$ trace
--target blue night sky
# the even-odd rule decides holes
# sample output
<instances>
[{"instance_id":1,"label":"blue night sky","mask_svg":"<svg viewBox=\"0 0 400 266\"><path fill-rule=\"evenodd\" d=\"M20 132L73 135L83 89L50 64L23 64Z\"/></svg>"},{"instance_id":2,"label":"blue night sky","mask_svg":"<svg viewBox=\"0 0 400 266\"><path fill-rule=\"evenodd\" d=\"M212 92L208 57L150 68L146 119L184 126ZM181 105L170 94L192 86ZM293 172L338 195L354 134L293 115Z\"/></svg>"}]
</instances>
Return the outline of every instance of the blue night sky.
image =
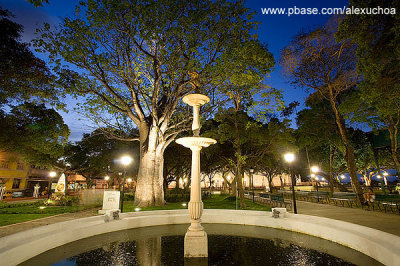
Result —
<instances>
[{"instance_id":1,"label":"blue night sky","mask_svg":"<svg viewBox=\"0 0 400 266\"><path fill-rule=\"evenodd\" d=\"M320 9L326 7L342 7L348 5L348 0L326 0L322 1L318 0L304 0L300 1L286 0L277 1L273 0L264 1L248 0L245 5L256 12L255 19L262 23L258 28L257 33L261 41L267 43L276 60L276 65L270 77L266 78L266 83L272 87L278 88L283 91L285 103L288 104L293 101L297 101L301 103L300 109L304 107L304 102L308 94L304 89L299 88L295 88L288 83L282 75L282 71L278 64L280 50L284 48L294 36L302 30L306 30L319 25L323 25L329 17L329 15L294 15L290 16L284 15L263 15L260 8L284 8L295 7L316 8ZM48 22L52 24L58 24L61 18L67 16L73 16L74 8L78 1L76 0L50 0L50 5L36 8L31 4L23 0L0 0L0 6L10 10L15 16L14 21L24 25L25 32L22 41L29 42L34 36L35 29L44 22ZM80 139L83 133L90 132L94 129L94 125L86 118L73 110L74 101L67 97L66 101L71 107L69 113L60 112L71 131L70 141L75 141ZM46 58L42 55L37 55L43 59Z\"/></svg>"}]
</instances>

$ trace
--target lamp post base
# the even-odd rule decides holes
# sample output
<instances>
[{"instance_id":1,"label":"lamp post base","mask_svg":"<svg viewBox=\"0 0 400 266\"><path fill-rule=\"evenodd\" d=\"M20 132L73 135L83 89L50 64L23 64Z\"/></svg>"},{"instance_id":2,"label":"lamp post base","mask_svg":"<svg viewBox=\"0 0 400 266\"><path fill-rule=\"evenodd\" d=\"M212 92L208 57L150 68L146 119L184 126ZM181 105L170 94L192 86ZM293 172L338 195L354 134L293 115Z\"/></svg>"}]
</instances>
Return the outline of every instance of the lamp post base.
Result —
<instances>
[{"instance_id":1,"label":"lamp post base","mask_svg":"<svg viewBox=\"0 0 400 266\"><path fill-rule=\"evenodd\" d=\"M187 258L204 258L208 257L208 240L206 232L204 230L198 231L194 231L188 230L185 235L184 244L184 257Z\"/></svg>"}]
</instances>

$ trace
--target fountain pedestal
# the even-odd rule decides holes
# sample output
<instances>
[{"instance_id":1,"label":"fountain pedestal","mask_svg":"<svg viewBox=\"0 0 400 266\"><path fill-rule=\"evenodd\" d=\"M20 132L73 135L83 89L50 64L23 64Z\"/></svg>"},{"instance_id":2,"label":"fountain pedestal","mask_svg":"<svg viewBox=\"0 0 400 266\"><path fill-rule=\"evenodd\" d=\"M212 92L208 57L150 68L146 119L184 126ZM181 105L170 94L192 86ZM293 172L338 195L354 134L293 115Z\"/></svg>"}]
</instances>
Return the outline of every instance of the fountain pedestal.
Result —
<instances>
[{"instance_id":1,"label":"fountain pedestal","mask_svg":"<svg viewBox=\"0 0 400 266\"><path fill-rule=\"evenodd\" d=\"M194 107L194 115L192 129L194 133L195 137L186 137L176 140L177 143L191 149L192 153L191 180L190 202L188 206L191 222L191 223L185 235L184 246L184 257L190 258L191 257L208 257L208 241L206 233L201 225L201 219L203 208L203 203L201 199L200 168L200 152L202 148L216 143L216 140L209 138L199 137L200 126L199 119L199 107L209 101L209 97L198 94L192 94L184 97L182 101Z\"/></svg>"}]
</instances>

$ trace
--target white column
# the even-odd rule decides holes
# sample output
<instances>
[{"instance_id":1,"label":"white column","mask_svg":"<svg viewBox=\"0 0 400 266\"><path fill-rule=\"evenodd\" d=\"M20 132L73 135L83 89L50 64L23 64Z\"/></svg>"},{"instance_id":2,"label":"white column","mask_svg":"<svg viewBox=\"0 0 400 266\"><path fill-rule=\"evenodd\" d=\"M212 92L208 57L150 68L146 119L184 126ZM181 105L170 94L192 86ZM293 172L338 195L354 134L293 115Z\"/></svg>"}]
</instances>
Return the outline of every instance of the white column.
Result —
<instances>
[{"instance_id":1,"label":"white column","mask_svg":"<svg viewBox=\"0 0 400 266\"><path fill-rule=\"evenodd\" d=\"M193 116L192 131L196 131L200 130L199 112L200 105L194 105L193 108Z\"/></svg>"},{"instance_id":2,"label":"white column","mask_svg":"<svg viewBox=\"0 0 400 266\"><path fill-rule=\"evenodd\" d=\"M191 224L189 228L190 231L200 231L204 228L200 225L203 208L203 204L201 198L200 170L200 156L201 146L195 146L191 147L192 153L191 181L191 193L189 205L188 207L191 220Z\"/></svg>"}]
</instances>

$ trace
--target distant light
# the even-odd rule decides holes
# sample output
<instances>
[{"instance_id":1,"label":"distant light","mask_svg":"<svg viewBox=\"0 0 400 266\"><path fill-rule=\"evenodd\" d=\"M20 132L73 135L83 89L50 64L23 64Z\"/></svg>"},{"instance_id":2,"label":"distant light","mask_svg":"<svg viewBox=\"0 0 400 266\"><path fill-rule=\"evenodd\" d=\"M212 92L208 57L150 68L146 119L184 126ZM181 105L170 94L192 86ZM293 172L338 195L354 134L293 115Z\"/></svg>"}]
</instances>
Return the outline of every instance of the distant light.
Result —
<instances>
[{"instance_id":1,"label":"distant light","mask_svg":"<svg viewBox=\"0 0 400 266\"><path fill-rule=\"evenodd\" d=\"M343 179L346 177L343 175L342 174L340 178Z\"/></svg>"},{"instance_id":2,"label":"distant light","mask_svg":"<svg viewBox=\"0 0 400 266\"><path fill-rule=\"evenodd\" d=\"M134 210L137 212L141 210L141 208L135 208Z\"/></svg>"},{"instance_id":3,"label":"distant light","mask_svg":"<svg viewBox=\"0 0 400 266\"><path fill-rule=\"evenodd\" d=\"M254 173L254 170L255 169L251 168L249 169L250 173Z\"/></svg>"},{"instance_id":4,"label":"distant light","mask_svg":"<svg viewBox=\"0 0 400 266\"><path fill-rule=\"evenodd\" d=\"M184 180L184 183L187 183L188 179L186 177Z\"/></svg>"},{"instance_id":5,"label":"distant light","mask_svg":"<svg viewBox=\"0 0 400 266\"><path fill-rule=\"evenodd\" d=\"M127 181L128 183L132 182L132 178L128 178Z\"/></svg>"},{"instance_id":6,"label":"distant light","mask_svg":"<svg viewBox=\"0 0 400 266\"><path fill-rule=\"evenodd\" d=\"M388 176L388 173L386 172L383 173L384 176Z\"/></svg>"},{"instance_id":7,"label":"distant light","mask_svg":"<svg viewBox=\"0 0 400 266\"><path fill-rule=\"evenodd\" d=\"M319 172L319 170L320 170L318 166L312 166L311 169L312 172L315 173Z\"/></svg>"},{"instance_id":8,"label":"distant light","mask_svg":"<svg viewBox=\"0 0 400 266\"><path fill-rule=\"evenodd\" d=\"M380 179L383 177L381 175L377 175L377 178Z\"/></svg>"},{"instance_id":9,"label":"distant light","mask_svg":"<svg viewBox=\"0 0 400 266\"><path fill-rule=\"evenodd\" d=\"M53 171L49 173L50 178L51 177L55 177L57 174L57 173Z\"/></svg>"},{"instance_id":10,"label":"distant light","mask_svg":"<svg viewBox=\"0 0 400 266\"><path fill-rule=\"evenodd\" d=\"M227 178L229 182L230 179L231 181L231 176L229 174Z\"/></svg>"},{"instance_id":11,"label":"distant light","mask_svg":"<svg viewBox=\"0 0 400 266\"><path fill-rule=\"evenodd\" d=\"M183 203L182 206L185 207L188 205L185 203Z\"/></svg>"},{"instance_id":12,"label":"distant light","mask_svg":"<svg viewBox=\"0 0 400 266\"><path fill-rule=\"evenodd\" d=\"M315 174L311 174L311 177L314 178L315 178Z\"/></svg>"},{"instance_id":13,"label":"distant light","mask_svg":"<svg viewBox=\"0 0 400 266\"><path fill-rule=\"evenodd\" d=\"M322 178L322 181L326 181L325 178Z\"/></svg>"},{"instance_id":14,"label":"distant light","mask_svg":"<svg viewBox=\"0 0 400 266\"><path fill-rule=\"evenodd\" d=\"M43 206L40 206L39 209L45 209L47 207Z\"/></svg>"},{"instance_id":15,"label":"distant light","mask_svg":"<svg viewBox=\"0 0 400 266\"><path fill-rule=\"evenodd\" d=\"M129 156L124 156L120 158L121 165L122 164L125 166L129 165L132 161L133 159Z\"/></svg>"},{"instance_id":16,"label":"distant light","mask_svg":"<svg viewBox=\"0 0 400 266\"><path fill-rule=\"evenodd\" d=\"M319 180L319 178L317 177L314 179Z\"/></svg>"},{"instance_id":17,"label":"distant light","mask_svg":"<svg viewBox=\"0 0 400 266\"><path fill-rule=\"evenodd\" d=\"M107 181L111 178L109 176L105 176L104 180L105 179Z\"/></svg>"},{"instance_id":18,"label":"distant light","mask_svg":"<svg viewBox=\"0 0 400 266\"><path fill-rule=\"evenodd\" d=\"M295 155L292 153L286 153L284 156L285 161L289 163L293 162L295 159Z\"/></svg>"}]
</instances>

